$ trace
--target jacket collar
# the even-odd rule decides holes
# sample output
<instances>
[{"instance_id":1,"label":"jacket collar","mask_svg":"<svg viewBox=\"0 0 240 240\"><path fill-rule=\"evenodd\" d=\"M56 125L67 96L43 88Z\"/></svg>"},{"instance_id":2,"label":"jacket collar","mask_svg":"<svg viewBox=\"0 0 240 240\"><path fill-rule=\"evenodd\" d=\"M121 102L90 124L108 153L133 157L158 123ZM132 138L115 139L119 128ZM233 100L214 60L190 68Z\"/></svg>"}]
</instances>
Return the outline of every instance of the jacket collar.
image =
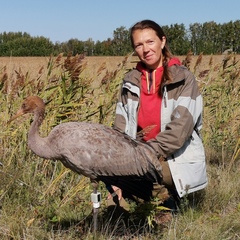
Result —
<instances>
[{"instance_id":1,"label":"jacket collar","mask_svg":"<svg viewBox=\"0 0 240 240\"><path fill-rule=\"evenodd\" d=\"M172 77L172 81L168 83L164 84L167 85L172 84L183 81L185 78L185 71L186 67L177 65L173 65L169 67L169 70ZM140 87L141 76L142 72L139 70L135 68L129 72L125 75L124 82L128 82L136 86L138 86Z\"/></svg>"}]
</instances>

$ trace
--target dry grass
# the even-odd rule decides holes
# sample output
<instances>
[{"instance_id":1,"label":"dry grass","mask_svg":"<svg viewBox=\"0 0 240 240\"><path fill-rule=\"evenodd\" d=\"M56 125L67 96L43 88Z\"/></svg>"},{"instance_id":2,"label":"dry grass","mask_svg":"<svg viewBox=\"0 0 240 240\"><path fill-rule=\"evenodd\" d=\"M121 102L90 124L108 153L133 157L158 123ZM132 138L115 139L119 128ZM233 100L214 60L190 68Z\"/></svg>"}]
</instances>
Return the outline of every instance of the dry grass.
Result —
<instances>
[{"instance_id":1,"label":"dry grass","mask_svg":"<svg viewBox=\"0 0 240 240\"><path fill-rule=\"evenodd\" d=\"M28 72L32 75L36 74L42 66L46 72L47 70L47 64L50 58L46 57L0 57L0 70L5 66L7 68L7 72L9 76L14 75L15 70L19 71L20 68L23 72ZM124 57L104 57L98 56L100 57L86 57L84 61L87 61L88 66L87 70L89 74L93 73L97 76L102 70L107 69L111 71L115 70L118 65L120 64ZM212 57L208 55L204 56L204 60L201 64L201 69L205 69L208 68L209 59ZM213 55L213 64L215 65L223 60L224 56L222 55ZM191 70L195 64L196 60L199 56L191 56L190 65ZM128 63L127 67L133 67L136 63L130 63L136 61L138 57L132 57ZM181 61L185 59L185 56L178 56ZM237 58L240 59L240 57L238 54Z\"/></svg>"},{"instance_id":2,"label":"dry grass","mask_svg":"<svg viewBox=\"0 0 240 240\"><path fill-rule=\"evenodd\" d=\"M28 72L33 77L38 73L41 68L43 73L47 73L47 64L50 58L46 57L0 57L0 69L6 67L6 71L9 77L14 77L16 71L20 70L25 73ZM87 63L86 72L87 75L92 77L93 76L97 83L100 83L101 77L103 77L104 71L105 70L112 72L121 64L125 57L112 57L110 56L104 57L98 56L100 57L87 57L83 60ZM210 70L208 69L212 66L218 67L226 57L223 55L207 55L201 56L203 55L196 56L190 55L188 59L188 66L191 71L196 73L196 75L205 70ZM135 61L137 61L137 57L131 57L127 63L125 68L131 68L135 66ZM177 56L182 61L186 60L186 56ZM236 55L236 60L240 61L240 55ZM200 57L204 59L200 62Z\"/></svg>"},{"instance_id":3,"label":"dry grass","mask_svg":"<svg viewBox=\"0 0 240 240\"><path fill-rule=\"evenodd\" d=\"M123 74L134 65L135 57L88 57L83 59L80 57L59 58L0 58L0 122L2 127L0 131L0 161L3 165L0 169L0 239L6 240L31 239L94 239L91 231L92 223L89 195L91 191L89 180L77 175L63 167L60 163L38 158L27 147L27 133L30 123L27 116L10 125L6 125L7 121L16 110L25 96L32 94L38 94L46 100L47 104L46 118L41 129L41 134L46 135L52 127L60 122L69 121L93 121L111 125L114 113L116 96ZM154 218L158 210L151 205L138 206L132 205L130 213L114 220L106 214L105 187L101 185L101 191L104 197L101 209L99 239L164 239L168 240L191 239L240 239L240 180L239 176L240 164L240 141L239 137L240 107L239 99L240 85L240 68L239 64L240 56L193 56L179 57L195 73L204 98L204 120L203 137L207 153L209 185L206 190L183 199L180 212L175 216L170 224L165 226L155 225Z\"/></svg>"}]
</instances>

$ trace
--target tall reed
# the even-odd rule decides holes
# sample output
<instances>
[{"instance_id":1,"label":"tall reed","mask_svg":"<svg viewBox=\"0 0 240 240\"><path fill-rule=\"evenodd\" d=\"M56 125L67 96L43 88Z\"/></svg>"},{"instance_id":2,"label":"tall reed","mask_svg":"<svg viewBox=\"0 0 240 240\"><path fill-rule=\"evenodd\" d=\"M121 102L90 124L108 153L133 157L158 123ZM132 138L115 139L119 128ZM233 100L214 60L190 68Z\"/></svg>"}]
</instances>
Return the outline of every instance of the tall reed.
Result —
<instances>
[{"instance_id":1,"label":"tall reed","mask_svg":"<svg viewBox=\"0 0 240 240\"><path fill-rule=\"evenodd\" d=\"M1 123L0 142L0 238L4 240L19 239L94 239L91 230L92 223L91 208L89 195L92 190L88 179L72 172L65 168L61 163L38 158L27 147L27 134L31 120L28 115L9 125L5 124L11 115L19 108L23 98L29 95L38 95L46 101L46 116L40 131L43 136L48 134L52 127L62 122L71 121L85 121L98 122L111 126L113 121L117 94L122 78L128 67L131 60L130 56L126 56L114 70L108 69L106 63L101 64L96 71L96 75L87 73L88 63L84 55L62 57L61 53L58 57L49 57L47 65L39 68L35 73L25 72L20 68L9 74L5 66L0 68L0 119ZM105 200L107 193L104 185L100 184L100 189L103 194L103 199L100 216L100 231L97 239L207 239L211 240L220 239L239 239L240 229L239 219L240 215L240 180L239 176L240 164L239 147L240 139L239 118L240 120L239 84L240 71L239 63L235 55L228 55L215 65L213 55L208 62L207 67L203 68L205 59L205 55L194 57L190 52L185 59L185 65L195 73L204 99L204 114L202 135L207 155L209 185L205 191L194 194L182 200L181 210L168 225L157 225L157 219L159 212L157 206L150 203L137 205L131 201L129 212L108 211Z\"/></svg>"}]
</instances>

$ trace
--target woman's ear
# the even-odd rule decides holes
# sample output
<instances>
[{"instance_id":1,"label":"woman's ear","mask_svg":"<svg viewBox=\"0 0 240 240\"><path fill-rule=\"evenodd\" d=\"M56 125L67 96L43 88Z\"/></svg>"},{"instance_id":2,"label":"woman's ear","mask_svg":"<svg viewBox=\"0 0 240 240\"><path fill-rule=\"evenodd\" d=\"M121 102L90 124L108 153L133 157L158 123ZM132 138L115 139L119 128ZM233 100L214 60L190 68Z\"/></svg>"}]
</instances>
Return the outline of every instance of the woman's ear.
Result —
<instances>
[{"instance_id":1,"label":"woman's ear","mask_svg":"<svg viewBox=\"0 0 240 240\"><path fill-rule=\"evenodd\" d=\"M161 49L163 49L166 43L166 38L167 37L163 36L161 42L162 42L161 45Z\"/></svg>"}]
</instances>

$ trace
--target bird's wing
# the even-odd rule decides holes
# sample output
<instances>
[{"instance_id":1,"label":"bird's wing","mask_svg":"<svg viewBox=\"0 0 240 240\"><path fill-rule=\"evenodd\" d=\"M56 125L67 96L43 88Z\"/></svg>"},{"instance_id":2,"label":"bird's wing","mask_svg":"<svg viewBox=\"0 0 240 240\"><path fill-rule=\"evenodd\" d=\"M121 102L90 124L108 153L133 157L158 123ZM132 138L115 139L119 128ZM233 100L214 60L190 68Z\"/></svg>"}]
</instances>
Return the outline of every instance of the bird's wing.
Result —
<instances>
[{"instance_id":1,"label":"bird's wing","mask_svg":"<svg viewBox=\"0 0 240 240\"><path fill-rule=\"evenodd\" d=\"M100 124L82 123L84 122L75 123L67 123L61 124L54 128L49 137L55 148L56 153L58 153L59 159L68 167L77 172L81 173L86 176L92 177L105 176L127 176L131 175L142 176L148 172L150 167L155 167L154 165L158 164L157 159L154 159L155 163L151 164L147 159L154 158L154 155L149 148L145 147L139 148L139 145L129 138L109 127Z\"/></svg>"}]
</instances>

